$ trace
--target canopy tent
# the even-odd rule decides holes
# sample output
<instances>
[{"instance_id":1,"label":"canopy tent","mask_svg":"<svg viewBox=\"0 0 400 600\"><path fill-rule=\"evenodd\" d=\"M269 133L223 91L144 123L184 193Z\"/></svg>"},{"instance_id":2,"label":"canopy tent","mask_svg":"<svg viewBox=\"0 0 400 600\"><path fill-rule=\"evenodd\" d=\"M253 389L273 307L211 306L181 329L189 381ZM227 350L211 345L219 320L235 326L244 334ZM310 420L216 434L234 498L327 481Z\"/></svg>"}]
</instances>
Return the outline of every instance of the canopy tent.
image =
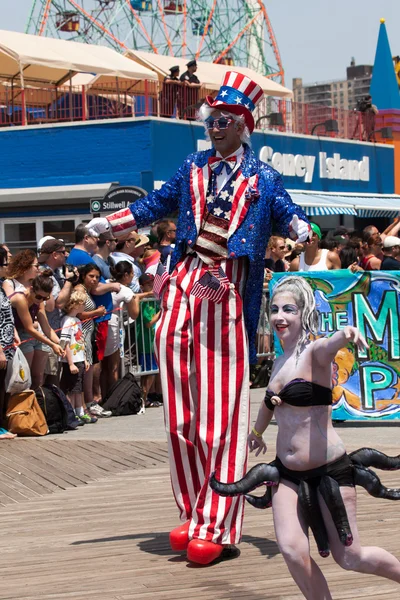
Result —
<instances>
[{"instance_id":1,"label":"canopy tent","mask_svg":"<svg viewBox=\"0 0 400 600\"><path fill-rule=\"evenodd\" d=\"M196 74L202 85L210 90L217 90L220 88L224 75L227 71L234 70L248 76L259 84L267 95L276 97L289 98L293 98L293 92L287 88L260 74L246 67L230 66L220 64L197 61L197 69ZM181 75L187 68L188 59L178 57L156 54L131 49L125 52L125 55L130 57L133 61L147 67L157 73L162 78L169 74L169 69L173 66L179 66Z\"/></svg>"},{"instance_id":2,"label":"canopy tent","mask_svg":"<svg viewBox=\"0 0 400 600\"><path fill-rule=\"evenodd\" d=\"M81 72L126 79L146 79L157 80L157 77L153 71L128 59L110 48L103 46L92 45L8 31L0 30L0 79L12 79L21 76L21 82L26 81L59 85L67 80L74 73Z\"/></svg>"},{"instance_id":3,"label":"canopy tent","mask_svg":"<svg viewBox=\"0 0 400 600\"><path fill-rule=\"evenodd\" d=\"M400 195L359 194L315 192L306 192L298 190L288 190L293 201L303 207L308 216L320 216L336 214L347 214L365 218L382 217L393 217L400 212Z\"/></svg>"},{"instance_id":4,"label":"canopy tent","mask_svg":"<svg viewBox=\"0 0 400 600\"><path fill-rule=\"evenodd\" d=\"M132 95L143 94L149 88L148 81L150 78L152 81L151 91L155 93L158 91L158 82L157 75L151 70L151 77L144 76L140 79L134 79L118 78L118 86L115 85L115 78L104 75L94 75L90 73L78 73L73 76L69 82L63 84L62 88L68 88L70 85L75 88L79 88L83 86L89 91L90 90L95 93L108 94L115 94L118 90L122 92L131 92Z\"/></svg>"}]
</instances>

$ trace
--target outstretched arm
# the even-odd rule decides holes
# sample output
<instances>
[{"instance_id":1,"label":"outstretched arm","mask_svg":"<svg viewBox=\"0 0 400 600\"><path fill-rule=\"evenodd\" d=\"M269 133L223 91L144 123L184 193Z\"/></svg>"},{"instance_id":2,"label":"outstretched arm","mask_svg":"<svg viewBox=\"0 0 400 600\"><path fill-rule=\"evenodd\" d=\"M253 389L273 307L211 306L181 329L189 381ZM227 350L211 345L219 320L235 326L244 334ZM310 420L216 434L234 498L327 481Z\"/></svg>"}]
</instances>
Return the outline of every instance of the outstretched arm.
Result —
<instances>
[{"instance_id":1,"label":"outstretched arm","mask_svg":"<svg viewBox=\"0 0 400 600\"><path fill-rule=\"evenodd\" d=\"M328 363L332 362L335 356L340 349L345 347L352 342L361 350L368 349L368 344L357 328L352 326L346 326L344 329L337 332L329 338L322 338L315 341L313 345L313 353L319 363L325 365Z\"/></svg>"},{"instance_id":2,"label":"outstretched arm","mask_svg":"<svg viewBox=\"0 0 400 600\"><path fill-rule=\"evenodd\" d=\"M106 217L97 217L91 220L87 225L88 228L93 230L98 235L111 230L115 237L124 238L129 232L154 222L174 212L178 209L179 199L181 194L182 183L188 166L186 160L173 177L162 186L159 190L155 190L145 197L138 200L126 208L110 215Z\"/></svg>"}]
</instances>

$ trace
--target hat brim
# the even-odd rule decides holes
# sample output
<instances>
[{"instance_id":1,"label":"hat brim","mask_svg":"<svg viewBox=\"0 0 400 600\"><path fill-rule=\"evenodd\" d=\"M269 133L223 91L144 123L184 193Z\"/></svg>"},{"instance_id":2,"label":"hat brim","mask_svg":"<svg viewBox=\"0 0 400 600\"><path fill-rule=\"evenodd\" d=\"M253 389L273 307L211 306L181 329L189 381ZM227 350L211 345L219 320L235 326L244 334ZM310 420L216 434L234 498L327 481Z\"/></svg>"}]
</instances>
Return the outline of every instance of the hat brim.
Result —
<instances>
[{"instance_id":1,"label":"hat brim","mask_svg":"<svg viewBox=\"0 0 400 600\"><path fill-rule=\"evenodd\" d=\"M136 248L140 247L149 243L149 239L146 235L142 234L138 234L138 237L136 242L135 243L135 248Z\"/></svg>"},{"instance_id":2,"label":"hat brim","mask_svg":"<svg viewBox=\"0 0 400 600\"><path fill-rule=\"evenodd\" d=\"M254 119L252 114L250 110L243 106L235 104L216 103L214 98L211 96L206 96L205 101L210 107L216 109L214 110L226 111L239 116L243 115L246 125L251 133L253 132L255 125Z\"/></svg>"}]
</instances>

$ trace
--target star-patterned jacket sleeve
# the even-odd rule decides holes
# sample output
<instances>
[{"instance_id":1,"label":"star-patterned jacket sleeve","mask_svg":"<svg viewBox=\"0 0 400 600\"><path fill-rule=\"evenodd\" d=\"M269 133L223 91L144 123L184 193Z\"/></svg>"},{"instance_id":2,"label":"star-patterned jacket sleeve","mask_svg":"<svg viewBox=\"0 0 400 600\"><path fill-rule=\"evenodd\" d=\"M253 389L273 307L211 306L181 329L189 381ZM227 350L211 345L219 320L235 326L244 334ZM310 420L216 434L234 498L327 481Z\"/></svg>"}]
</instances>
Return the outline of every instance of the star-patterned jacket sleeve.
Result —
<instances>
[{"instance_id":1,"label":"star-patterned jacket sleeve","mask_svg":"<svg viewBox=\"0 0 400 600\"><path fill-rule=\"evenodd\" d=\"M162 185L159 190L155 190L145 197L138 200L126 208L110 215L106 217L112 228L113 234L117 237L122 237L126 235L130 232L165 217L178 209L179 201L184 174L184 171L187 167L188 160L187 159L171 179Z\"/></svg>"},{"instance_id":2,"label":"star-patterned jacket sleeve","mask_svg":"<svg viewBox=\"0 0 400 600\"><path fill-rule=\"evenodd\" d=\"M289 225L296 213L299 219L304 221L307 223L309 222L307 217L303 210L296 204L292 200L289 194L284 188L282 177L276 174L271 198L272 206L271 204L272 216L282 237L289 237L290 231Z\"/></svg>"}]
</instances>

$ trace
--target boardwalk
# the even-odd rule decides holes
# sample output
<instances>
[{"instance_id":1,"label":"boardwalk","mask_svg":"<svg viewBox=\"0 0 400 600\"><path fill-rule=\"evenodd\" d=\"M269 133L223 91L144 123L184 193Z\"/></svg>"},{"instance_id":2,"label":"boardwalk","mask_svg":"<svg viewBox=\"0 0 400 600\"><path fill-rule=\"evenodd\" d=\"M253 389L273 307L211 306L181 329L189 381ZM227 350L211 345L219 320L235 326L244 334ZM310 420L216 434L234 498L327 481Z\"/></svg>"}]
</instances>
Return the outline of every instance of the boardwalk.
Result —
<instances>
[{"instance_id":1,"label":"boardwalk","mask_svg":"<svg viewBox=\"0 0 400 600\"><path fill-rule=\"evenodd\" d=\"M271 511L246 510L241 557L235 561L218 564L207 568L193 567L169 549L167 532L177 524L176 510L171 497L165 443L161 438L156 441L74 440L72 436L40 440L17 440L0 445L0 525L2 548L0 558L1 580L0 600L184 600L299 600L303 598L291 580L274 539ZM360 489L358 514L363 543L382 545L400 557L400 503L374 500ZM344 572L330 559L318 559L329 581L335 600L400 600L399 586L383 579ZM383 479L387 485L400 485L400 473L385 473ZM397 454L395 447L375 443L381 450ZM268 451L267 461L274 457L273 443ZM366 429L365 440L372 437ZM384 434L374 436L386 441ZM355 445L348 443L350 451Z\"/></svg>"}]
</instances>

